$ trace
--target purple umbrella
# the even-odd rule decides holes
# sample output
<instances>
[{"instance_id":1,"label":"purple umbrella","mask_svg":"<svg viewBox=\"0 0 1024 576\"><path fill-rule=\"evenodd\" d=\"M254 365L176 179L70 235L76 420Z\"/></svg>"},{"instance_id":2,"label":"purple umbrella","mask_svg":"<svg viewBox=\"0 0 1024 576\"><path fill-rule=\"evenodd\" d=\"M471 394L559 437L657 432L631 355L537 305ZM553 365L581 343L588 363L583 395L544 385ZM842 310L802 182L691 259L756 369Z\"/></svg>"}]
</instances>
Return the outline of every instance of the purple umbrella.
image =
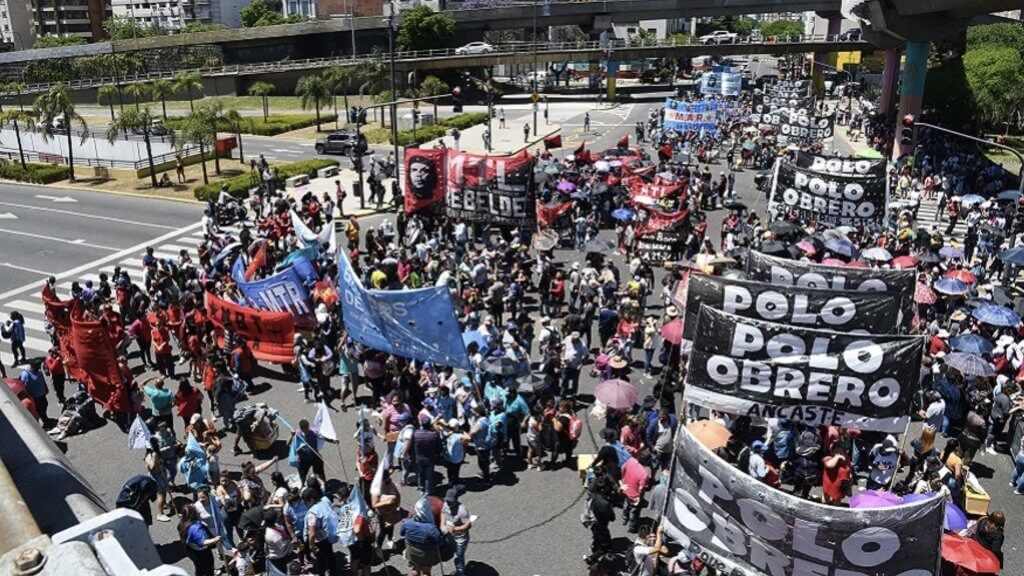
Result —
<instances>
[{"instance_id":1,"label":"purple umbrella","mask_svg":"<svg viewBox=\"0 0 1024 576\"><path fill-rule=\"evenodd\" d=\"M958 532L967 528L967 518L965 513L959 507L952 503L946 501L945 510L944 529L953 532ZM928 493L924 494L908 494L903 497L903 502L905 504L929 499L933 497L934 493Z\"/></svg>"},{"instance_id":2,"label":"purple umbrella","mask_svg":"<svg viewBox=\"0 0 1024 576\"><path fill-rule=\"evenodd\" d=\"M576 189L576 185L568 181L564 180L557 183L557 190L565 192L570 192Z\"/></svg>"},{"instance_id":3,"label":"purple umbrella","mask_svg":"<svg viewBox=\"0 0 1024 576\"><path fill-rule=\"evenodd\" d=\"M850 504L850 508L885 508L897 506L902 503L902 499L898 496L892 493L884 491L866 490L851 497Z\"/></svg>"},{"instance_id":4,"label":"purple umbrella","mask_svg":"<svg viewBox=\"0 0 1024 576\"><path fill-rule=\"evenodd\" d=\"M939 251L939 256L944 259L949 259L964 258L964 254L963 250L956 248L947 246L943 246Z\"/></svg>"}]
</instances>

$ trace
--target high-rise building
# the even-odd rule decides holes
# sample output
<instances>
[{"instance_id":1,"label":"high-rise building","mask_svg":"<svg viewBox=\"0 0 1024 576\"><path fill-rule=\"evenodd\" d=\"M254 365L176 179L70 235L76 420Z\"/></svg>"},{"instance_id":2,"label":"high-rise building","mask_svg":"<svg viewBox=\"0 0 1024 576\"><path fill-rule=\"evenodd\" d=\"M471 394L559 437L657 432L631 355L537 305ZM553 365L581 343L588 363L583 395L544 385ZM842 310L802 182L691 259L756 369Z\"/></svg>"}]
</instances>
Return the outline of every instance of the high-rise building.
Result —
<instances>
[{"instance_id":1,"label":"high-rise building","mask_svg":"<svg viewBox=\"0 0 1024 576\"><path fill-rule=\"evenodd\" d=\"M317 16L317 0L282 0L282 13L284 17L297 16L306 19L315 19Z\"/></svg>"},{"instance_id":2,"label":"high-rise building","mask_svg":"<svg viewBox=\"0 0 1024 576\"><path fill-rule=\"evenodd\" d=\"M115 18L130 19L143 26L151 26L161 31L168 33L179 30L187 24L193 22L203 22L208 23L212 21L210 0L113 0L112 11Z\"/></svg>"},{"instance_id":3,"label":"high-rise building","mask_svg":"<svg viewBox=\"0 0 1024 576\"><path fill-rule=\"evenodd\" d=\"M31 48L35 37L32 15L32 6L30 0L0 0L0 44L15 50L21 50Z\"/></svg>"},{"instance_id":4,"label":"high-rise building","mask_svg":"<svg viewBox=\"0 0 1024 576\"><path fill-rule=\"evenodd\" d=\"M110 0L32 0L32 19L35 36L48 36L52 35L67 36L78 36L90 41L97 41L104 38L103 22L112 16Z\"/></svg>"}]
</instances>

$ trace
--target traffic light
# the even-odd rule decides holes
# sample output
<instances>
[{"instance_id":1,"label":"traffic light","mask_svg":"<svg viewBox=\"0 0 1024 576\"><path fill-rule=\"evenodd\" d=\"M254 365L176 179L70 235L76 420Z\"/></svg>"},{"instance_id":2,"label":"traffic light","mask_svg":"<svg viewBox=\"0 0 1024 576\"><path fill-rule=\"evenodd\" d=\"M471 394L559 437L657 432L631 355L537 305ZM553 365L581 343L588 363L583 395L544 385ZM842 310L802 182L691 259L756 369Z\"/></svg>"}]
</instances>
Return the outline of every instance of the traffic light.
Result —
<instances>
[{"instance_id":1,"label":"traffic light","mask_svg":"<svg viewBox=\"0 0 1024 576\"><path fill-rule=\"evenodd\" d=\"M901 146L913 146L914 142L915 118L912 114L908 114L901 119L900 137L899 141Z\"/></svg>"},{"instance_id":2,"label":"traffic light","mask_svg":"<svg viewBox=\"0 0 1024 576\"><path fill-rule=\"evenodd\" d=\"M461 88L457 86L452 89L452 97L453 113L461 113L463 109L461 99Z\"/></svg>"},{"instance_id":3,"label":"traffic light","mask_svg":"<svg viewBox=\"0 0 1024 576\"><path fill-rule=\"evenodd\" d=\"M359 107L357 115L357 123L364 126L367 122L367 111L365 107Z\"/></svg>"}]
</instances>

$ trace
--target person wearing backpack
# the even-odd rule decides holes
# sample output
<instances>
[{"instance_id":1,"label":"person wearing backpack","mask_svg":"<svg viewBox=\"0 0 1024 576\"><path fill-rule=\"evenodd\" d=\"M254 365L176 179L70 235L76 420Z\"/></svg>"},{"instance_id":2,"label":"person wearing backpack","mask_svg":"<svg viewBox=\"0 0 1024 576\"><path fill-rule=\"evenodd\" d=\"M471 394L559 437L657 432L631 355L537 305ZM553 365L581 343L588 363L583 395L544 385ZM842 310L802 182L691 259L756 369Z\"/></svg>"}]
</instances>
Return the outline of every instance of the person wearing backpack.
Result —
<instances>
[{"instance_id":1,"label":"person wearing backpack","mask_svg":"<svg viewBox=\"0 0 1024 576\"><path fill-rule=\"evenodd\" d=\"M302 490L302 499L309 508L306 517L306 534L308 550L314 559L315 565L314 573L320 576L341 576L334 558L333 544L337 541L337 518L330 501L326 496L321 496L319 490L308 487Z\"/></svg>"},{"instance_id":2,"label":"person wearing backpack","mask_svg":"<svg viewBox=\"0 0 1024 576\"><path fill-rule=\"evenodd\" d=\"M491 450L494 444L491 422L488 417L486 407L482 404L478 404L473 407L473 412L476 418L466 438L472 441L476 452L478 464L480 471L480 478L486 483L491 482L490 463Z\"/></svg>"}]
</instances>

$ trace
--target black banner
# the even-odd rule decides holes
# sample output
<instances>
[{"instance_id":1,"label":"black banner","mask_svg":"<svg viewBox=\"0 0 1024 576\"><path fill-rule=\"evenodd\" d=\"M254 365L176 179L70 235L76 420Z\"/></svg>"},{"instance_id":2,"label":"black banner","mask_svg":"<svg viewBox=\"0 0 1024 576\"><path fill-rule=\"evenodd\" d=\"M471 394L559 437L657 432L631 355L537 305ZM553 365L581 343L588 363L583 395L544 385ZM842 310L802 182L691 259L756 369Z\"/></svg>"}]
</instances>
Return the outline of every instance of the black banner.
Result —
<instances>
[{"instance_id":1,"label":"black banner","mask_svg":"<svg viewBox=\"0 0 1024 576\"><path fill-rule=\"evenodd\" d=\"M685 244L688 235L689 227L681 223L652 233L637 237L635 243L636 250L642 262L649 265L660 265L667 261L675 262L683 259Z\"/></svg>"},{"instance_id":2,"label":"black banner","mask_svg":"<svg viewBox=\"0 0 1024 576\"><path fill-rule=\"evenodd\" d=\"M884 223L886 200L886 176L856 176L823 174L800 167L784 160L778 169L774 195L774 204L780 213L795 213L805 220L819 222L830 226L879 227Z\"/></svg>"},{"instance_id":3,"label":"black banner","mask_svg":"<svg viewBox=\"0 0 1024 576\"><path fill-rule=\"evenodd\" d=\"M872 159L854 157L824 156L817 155L802 151L798 151L795 164L801 168L823 175L853 178L864 178L868 179L886 176L886 162L884 158Z\"/></svg>"},{"instance_id":4,"label":"black banner","mask_svg":"<svg viewBox=\"0 0 1024 576\"><path fill-rule=\"evenodd\" d=\"M447 213L449 217L469 222L484 222L503 226L532 228L536 227L535 204L533 185L534 158L525 152L511 156L487 156L465 153L449 153L447 185Z\"/></svg>"},{"instance_id":5,"label":"black banner","mask_svg":"<svg viewBox=\"0 0 1024 576\"><path fill-rule=\"evenodd\" d=\"M779 93L777 94L769 94L755 95L753 98L753 112L758 113L765 113L779 108L802 109L813 109L813 98L805 93Z\"/></svg>"},{"instance_id":6,"label":"black banner","mask_svg":"<svg viewBox=\"0 0 1024 576\"><path fill-rule=\"evenodd\" d=\"M918 336L872 335L808 329L744 318L701 306L688 364L685 394L686 401L733 414L745 415L757 420L772 418L790 419L814 426L828 425L893 433L903 432L907 423L919 373L924 340Z\"/></svg>"},{"instance_id":7,"label":"black banner","mask_svg":"<svg viewBox=\"0 0 1024 576\"><path fill-rule=\"evenodd\" d=\"M674 451L676 456L663 526L668 536L714 567L717 574L752 576L862 576L875 575L898 576L933 576L939 574L942 531L945 511L943 498L939 495L914 503L891 508L842 508L809 501L764 485L718 457L681 426L677 434Z\"/></svg>"},{"instance_id":8,"label":"black banner","mask_svg":"<svg viewBox=\"0 0 1024 576\"><path fill-rule=\"evenodd\" d=\"M899 332L898 320L900 315L899 299L892 294L881 292L834 291L814 288L792 287L782 288L766 283L690 273L685 302L676 302L685 309L684 338L692 340L697 324L697 317L701 305L746 318L790 324L794 326L845 331L861 330L876 334L888 334Z\"/></svg>"}]
</instances>

